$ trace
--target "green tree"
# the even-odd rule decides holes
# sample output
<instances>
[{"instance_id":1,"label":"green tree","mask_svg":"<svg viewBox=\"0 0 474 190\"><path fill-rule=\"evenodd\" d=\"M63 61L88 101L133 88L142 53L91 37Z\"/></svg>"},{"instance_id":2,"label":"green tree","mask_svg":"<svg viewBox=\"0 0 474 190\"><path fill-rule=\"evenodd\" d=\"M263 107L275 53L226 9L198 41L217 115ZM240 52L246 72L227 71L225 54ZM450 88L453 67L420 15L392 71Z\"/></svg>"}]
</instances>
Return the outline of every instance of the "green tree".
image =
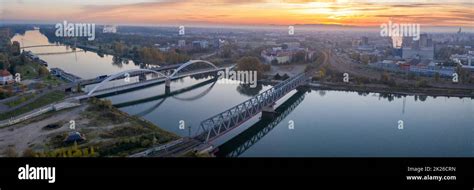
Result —
<instances>
[{"instance_id":1,"label":"green tree","mask_svg":"<svg viewBox=\"0 0 474 190\"><path fill-rule=\"evenodd\" d=\"M164 62L165 60L163 53L161 53L158 49L152 48L144 47L140 49L138 53L142 61L147 64L159 64Z\"/></svg>"},{"instance_id":2,"label":"green tree","mask_svg":"<svg viewBox=\"0 0 474 190\"><path fill-rule=\"evenodd\" d=\"M142 141L141 144L142 147L146 147L150 146L152 142L150 140L146 139Z\"/></svg>"},{"instance_id":3,"label":"green tree","mask_svg":"<svg viewBox=\"0 0 474 190\"><path fill-rule=\"evenodd\" d=\"M8 69L10 65L9 58L8 60L8 55L4 53L0 53L0 67L1 67L0 69Z\"/></svg>"},{"instance_id":4,"label":"green tree","mask_svg":"<svg viewBox=\"0 0 474 190\"><path fill-rule=\"evenodd\" d=\"M358 61L360 61L360 54L358 53L353 53L349 55L351 56L350 57L355 60Z\"/></svg>"},{"instance_id":5,"label":"green tree","mask_svg":"<svg viewBox=\"0 0 474 190\"><path fill-rule=\"evenodd\" d=\"M364 64L368 64L370 61L370 56L365 54L360 56L360 61Z\"/></svg>"},{"instance_id":6,"label":"green tree","mask_svg":"<svg viewBox=\"0 0 474 190\"><path fill-rule=\"evenodd\" d=\"M119 56L123 56L125 52L125 48L126 48L124 44L121 42L115 42L112 44L112 48L114 52L114 54L115 54Z\"/></svg>"},{"instance_id":7,"label":"green tree","mask_svg":"<svg viewBox=\"0 0 474 190\"><path fill-rule=\"evenodd\" d=\"M416 87L429 87L428 82L427 80L423 79L421 80L416 82Z\"/></svg>"},{"instance_id":8,"label":"green tree","mask_svg":"<svg viewBox=\"0 0 474 190\"><path fill-rule=\"evenodd\" d=\"M226 44L227 45L224 45L221 55L222 58L230 58L232 54L232 50L230 45Z\"/></svg>"},{"instance_id":9,"label":"green tree","mask_svg":"<svg viewBox=\"0 0 474 190\"><path fill-rule=\"evenodd\" d=\"M20 55L21 51L20 50L20 43L17 41L13 41L12 43L11 50L10 50L12 55L16 56Z\"/></svg>"},{"instance_id":10,"label":"green tree","mask_svg":"<svg viewBox=\"0 0 474 190\"><path fill-rule=\"evenodd\" d=\"M436 82L438 82L440 79L440 74L439 73L435 73L434 77Z\"/></svg>"}]
</instances>

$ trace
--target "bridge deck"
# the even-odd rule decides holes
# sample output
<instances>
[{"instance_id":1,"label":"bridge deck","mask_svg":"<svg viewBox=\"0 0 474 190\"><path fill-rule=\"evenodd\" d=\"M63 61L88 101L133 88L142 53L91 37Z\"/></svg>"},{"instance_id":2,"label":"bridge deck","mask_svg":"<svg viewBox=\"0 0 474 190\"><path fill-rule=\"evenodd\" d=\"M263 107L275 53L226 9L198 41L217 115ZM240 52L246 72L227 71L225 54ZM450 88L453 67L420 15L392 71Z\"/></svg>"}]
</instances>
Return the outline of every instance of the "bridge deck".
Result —
<instances>
[{"instance_id":1,"label":"bridge deck","mask_svg":"<svg viewBox=\"0 0 474 190\"><path fill-rule=\"evenodd\" d=\"M118 93L123 91L127 91L140 88L148 87L148 86L164 82L168 79L163 77L162 78L158 78L149 80L146 80L142 82L138 82L109 88L98 90L91 95L94 96L101 96L114 93ZM224 67L221 68L208 70L208 69L204 70L194 71L189 72L180 74L171 78L170 80L174 80L188 76L196 75L201 74L216 72L220 70L227 69ZM79 96L75 98L79 100L90 98L92 96L85 95L83 96Z\"/></svg>"},{"instance_id":2,"label":"bridge deck","mask_svg":"<svg viewBox=\"0 0 474 190\"><path fill-rule=\"evenodd\" d=\"M80 85L83 86L95 84L102 82L106 78L95 78L91 79L87 79L80 81ZM175 69L182 65L183 64L175 64L171 65L168 65L160 67L151 68L151 70L157 71L158 72ZM142 74L142 72L138 72L134 73L133 72L128 74L130 74L130 77L136 76ZM115 79L113 80L119 80L125 78L123 77L119 77Z\"/></svg>"},{"instance_id":3,"label":"bridge deck","mask_svg":"<svg viewBox=\"0 0 474 190\"><path fill-rule=\"evenodd\" d=\"M299 91L294 94L277 108L276 107L275 113L276 111L275 117L268 119L269 118L259 120L259 121L231 139L218 147L215 155L223 157L237 157L243 153L251 147L266 135L274 128L300 104L303 100L305 96L306 91Z\"/></svg>"}]
</instances>

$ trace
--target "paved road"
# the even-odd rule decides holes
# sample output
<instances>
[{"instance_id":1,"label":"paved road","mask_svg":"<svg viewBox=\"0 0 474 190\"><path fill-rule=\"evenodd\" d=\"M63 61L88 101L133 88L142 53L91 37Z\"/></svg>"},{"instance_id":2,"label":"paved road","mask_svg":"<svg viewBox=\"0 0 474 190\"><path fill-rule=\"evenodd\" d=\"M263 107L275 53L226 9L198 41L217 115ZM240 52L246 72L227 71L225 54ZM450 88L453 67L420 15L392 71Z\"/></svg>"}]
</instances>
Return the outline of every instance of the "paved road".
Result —
<instances>
[{"instance_id":1,"label":"paved road","mask_svg":"<svg viewBox=\"0 0 474 190\"><path fill-rule=\"evenodd\" d=\"M22 94L11 97L8 98L9 101L4 101L0 102L0 103L4 105L5 106L0 106L0 112L7 112L18 109L27 105L41 97L51 92L56 91L64 91L65 89L70 87L70 84L66 83L68 84L63 84L50 89L48 88L43 88L40 92L39 94L34 94L36 95L32 98L18 105L13 107L9 107L3 103L5 103L10 102L16 100L22 96L28 95L26 94Z\"/></svg>"}]
</instances>

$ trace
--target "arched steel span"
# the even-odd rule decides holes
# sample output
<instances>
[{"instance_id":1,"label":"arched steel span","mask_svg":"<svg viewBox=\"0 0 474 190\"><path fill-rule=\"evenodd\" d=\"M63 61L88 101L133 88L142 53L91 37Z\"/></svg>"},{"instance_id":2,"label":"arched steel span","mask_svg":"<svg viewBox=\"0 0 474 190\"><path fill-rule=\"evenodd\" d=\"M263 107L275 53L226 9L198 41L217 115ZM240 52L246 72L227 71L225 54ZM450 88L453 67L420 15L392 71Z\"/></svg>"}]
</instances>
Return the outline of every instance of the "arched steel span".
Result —
<instances>
[{"instance_id":1,"label":"arched steel span","mask_svg":"<svg viewBox=\"0 0 474 190\"><path fill-rule=\"evenodd\" d=\"M112 75L111 75L97 85L90 91L89 91L87 95L90 96L100 87L107 83L108 82L116 78L121 77L127 73L143 71L146 72L150 72L155 73L159 75L162 75L163 77L167 77L167 76L160 72L148 69L131 69L133 70L129 70L116 73Z\"/></svg>"},{"instance_id":2,"label":"arched steel span","mask_svg":"<svg viewBox=\"0 0 474 190\"><path fill-rule=\"evenodd\" d=\"M175 77L177 73L186 67L188 67L190 65L197 63L205 63L211 66L216 69L218 69L218 67L214 65L214 64L208 61L202 60L191 60L178 67L170 76L169 74L168 78L172 79L171 78Z\"/></svg>"}]
</instances>

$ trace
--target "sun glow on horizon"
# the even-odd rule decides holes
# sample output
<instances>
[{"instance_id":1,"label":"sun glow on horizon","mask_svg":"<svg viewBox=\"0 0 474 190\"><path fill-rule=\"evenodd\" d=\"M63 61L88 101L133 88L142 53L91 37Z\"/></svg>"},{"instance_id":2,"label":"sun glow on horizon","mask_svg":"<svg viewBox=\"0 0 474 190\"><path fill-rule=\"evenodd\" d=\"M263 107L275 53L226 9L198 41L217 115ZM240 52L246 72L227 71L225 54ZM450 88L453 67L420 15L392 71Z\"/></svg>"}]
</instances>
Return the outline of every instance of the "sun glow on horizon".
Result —
<instances>
[{"instance_id":1,"label":"sun glow on horizon","mask_svg":"<svg viewBox=\"0 0 474 190\"><path fill-rule=\"evenodd\" d=\"M278 25L301 24L327 24L361 26L376 26L389 20L417 23L434 26L474 26L474 2L467 0L456 0L448 3L440 0L424 1L404 0L400 1L346 0L321 0L317 1L301 0L259 0L253 1L225 0L181 0L177 1L165 0L146 0L139 2L128 0L115 0L99 3L89 0L78 2L67 2L55 0L46 0L41 2L30 0L7 2L2 1L3 6L0 17L4 20L55 21L62 20L73 20L105 23L178 24L199 23L222 24Z\"/></svg>"}]
</instances>

